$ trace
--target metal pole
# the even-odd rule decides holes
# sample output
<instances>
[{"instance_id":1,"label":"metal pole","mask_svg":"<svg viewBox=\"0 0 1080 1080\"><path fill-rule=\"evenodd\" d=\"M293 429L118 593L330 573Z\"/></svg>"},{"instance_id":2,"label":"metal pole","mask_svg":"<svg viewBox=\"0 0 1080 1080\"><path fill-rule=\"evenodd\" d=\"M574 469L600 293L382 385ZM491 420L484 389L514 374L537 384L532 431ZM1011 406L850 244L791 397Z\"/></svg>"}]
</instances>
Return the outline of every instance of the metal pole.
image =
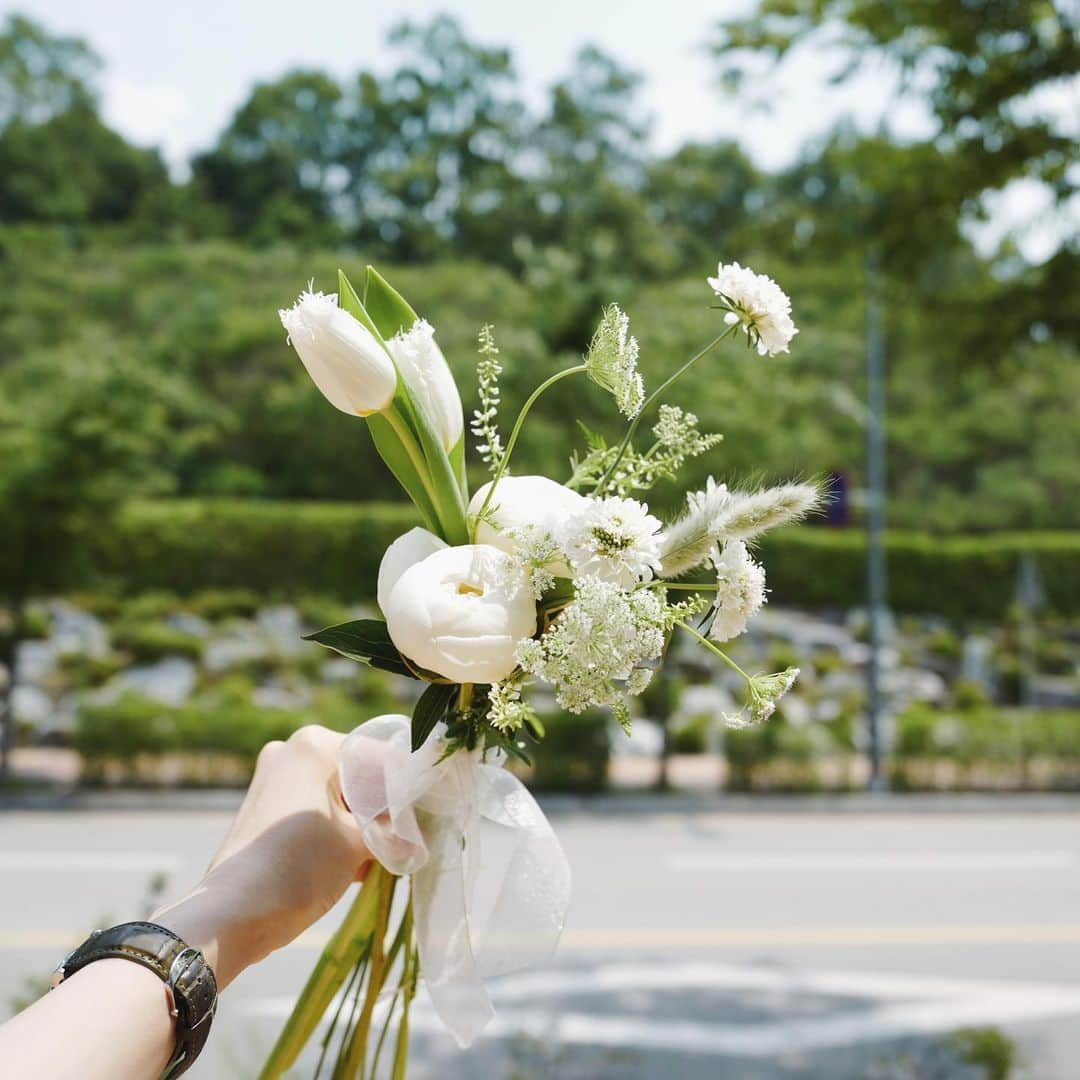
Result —
<instances>
[{"instance_id":1,"label":"metal pole","mask_svg":"<svg viewBox=\"0 0 1080 1080\"><path fill-rule=\"evenodd\" d=\"M881 326L877 252L870 252L866 267L866 306L867 414L866 439L868 505L867 510L867 603L869 628L869 655L867 669L867 729L870 766L869 790L883 790L887 787L882 768L881 716L882 708L880 653L882 649L887 599L887 586L884 532L886 467L885 448L885 366L884 343Z\"/></svg>"}]
</instances>

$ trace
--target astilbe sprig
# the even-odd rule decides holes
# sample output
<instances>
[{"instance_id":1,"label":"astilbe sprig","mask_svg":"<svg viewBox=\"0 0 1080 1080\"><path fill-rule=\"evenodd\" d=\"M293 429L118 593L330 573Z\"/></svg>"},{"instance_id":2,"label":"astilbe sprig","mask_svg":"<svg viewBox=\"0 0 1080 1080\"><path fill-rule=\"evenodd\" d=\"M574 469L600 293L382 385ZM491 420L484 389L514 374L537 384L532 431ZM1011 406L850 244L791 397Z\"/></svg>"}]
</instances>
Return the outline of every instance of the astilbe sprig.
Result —
<instances>
[{"instance_id":1,"label":"astilbe sprig","mask_svg":"<svg viewBox=\"0 0 1080 1080\"><path fill-rule=\"evenodd\" d=\"M481 458L493 473L498 467L504 452L498 425L498 410L500 402L499 377L503 369L499 359L499 350L495 342L493 328L489 325L484 325L479 332L477 369L479 406L474 412L469 426L478 443L477 449Z\"/></svg>"}]
</instances>

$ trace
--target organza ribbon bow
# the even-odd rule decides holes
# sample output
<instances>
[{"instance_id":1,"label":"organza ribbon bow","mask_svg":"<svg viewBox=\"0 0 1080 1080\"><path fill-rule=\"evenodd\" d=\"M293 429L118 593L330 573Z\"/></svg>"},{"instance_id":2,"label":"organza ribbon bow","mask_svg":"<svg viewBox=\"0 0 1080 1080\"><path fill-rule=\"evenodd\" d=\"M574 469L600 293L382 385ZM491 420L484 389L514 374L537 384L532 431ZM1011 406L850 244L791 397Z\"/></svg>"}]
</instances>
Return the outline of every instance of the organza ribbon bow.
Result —
<instances>
[{"instance_id":1,"label":"organza ribbon bow","mask_svg":"<svg viewBox=\"0 0 1080 1080\"><path fill-rule=\"evenodd\" d=\"M550 956L564 927L571 886L568 860L541 809L519 779L503 767L502 753L458 751L443 759L445 725L439 724L418 751L410 752L410 719L402 714L373 718L349 734L341 749L340 768L342 792L374 857L391 873L412 876L414 922L422 976L436 1012L461 1047L468 1047L495 1014L482 979L520 969Z\"/></svg>"}]
</instances>

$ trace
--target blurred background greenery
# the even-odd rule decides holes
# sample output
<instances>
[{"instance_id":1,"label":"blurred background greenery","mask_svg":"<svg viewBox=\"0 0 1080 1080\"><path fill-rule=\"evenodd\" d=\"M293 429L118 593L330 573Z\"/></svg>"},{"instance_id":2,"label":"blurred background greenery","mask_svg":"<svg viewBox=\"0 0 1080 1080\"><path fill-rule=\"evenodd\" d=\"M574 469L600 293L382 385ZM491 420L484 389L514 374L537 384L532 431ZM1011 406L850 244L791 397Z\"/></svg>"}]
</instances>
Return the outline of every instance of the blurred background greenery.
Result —
<instances>
[{"instance_id":1,"label":"blurred background greenery","mask_svg":"<svg viewBox=\"0 0 1080 1080\"><path fill-rule=\"evenodd\" d=\"M7 670L5 748L73 747L84 777L95 782L236 782L262 741L312 719L342 727L398 703L399 687L299 644L299 634L366 604L384 545L413 521L360 424L328 408L296 362L275 315L310 278L330 289L337 265L354 274L373 260L432 322L471 409L476 331L492 321L504 360L504 408L512 410L543 374L582 351L603 303L617 299L631 315L649 382L714 335L704 278L720 257L772 274L792 296L800 332L792 356L766 361L734 349L694 369L672 396L726 440L686 470L685 483L829 474L842 494L826 521L773 539L763 548L776 612L739 646L755 662L804 667L803 689L766 729L721 735L715 721L731 693L722 676L688 659L646 704L637 737L620 783L719 782L742 788L857 786L863 782L865 332L867 264L881 293L887 367L887 510L891 628L886 656L892 782L904 786L1074 786L1080 782L1080 503L1077 237L1067 227L1076 202L1073 134L1032 105L1076 80L1080 45L1068 13L1043 0L987 5L928 5L909 0L763 0L745 18L702 29L722 93L742 91L762 63L778 62L825 24L839 29L850 72L888 56L934 119L934 133L920 140L840 123L781 171L763 171L736 141L694 142L660 155L649 141L638 76L596 47L581 48L543 101L525 93L510 50L473 41L451 16L401 25L386 43L389 66L346 76L296 69L254 86L216 141L177 179L157 151L133 145L101 119L99 62L89 44L16 14L0 27L0 582L0 662ZM577 436L571 416L608 431L612 418L599 391L565 382L540 402L517 467L561 476ZM1034 263L1007 234L991 250L971 240L1002 188L1038 183L1062 222L1054 252ZM575 728L554 716L536 782L592 790L613 777L604 717ZM652 767L671 753L719 760L716 775ZM655 500L671 509L678 493L668 487Z\"/></svg>"}]
</instances>

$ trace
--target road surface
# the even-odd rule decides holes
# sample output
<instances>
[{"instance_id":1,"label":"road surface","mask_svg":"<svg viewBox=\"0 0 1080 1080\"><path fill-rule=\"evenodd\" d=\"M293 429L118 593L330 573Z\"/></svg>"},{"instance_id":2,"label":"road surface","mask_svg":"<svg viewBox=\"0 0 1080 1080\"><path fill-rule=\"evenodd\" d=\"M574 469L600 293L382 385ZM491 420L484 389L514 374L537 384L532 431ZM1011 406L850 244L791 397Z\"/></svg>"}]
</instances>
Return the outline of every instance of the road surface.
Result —
<instances>
[{"instance_id":1,"label":"road surface","mask_svg":"<svg viewBox=\"0 0 1080 1080\"><path fill-rule=\"evenodd\" d=\"M595 815L565 812L552 817L575 872L575 898L559 957L542 969L503 978L494 988L499 1017L490 1035L467 1053L458 1053L419 1001L412 1073L415 1080L491 1077L518 1080L785 1078L970 1076L941 1045L953 1029L995 1026L1019 1042L1025 1077L1073 1080L1080 1057L1080 833L1077 816L1065 814L713 814ZM155 877L164 875L166 898L196 879L228 822L222 811L0 813L0 1008L5 1009L94 926L144 916ZM262 1055L339 914L332 914L302 940L241 977L224 997L209 1048L191 1076L205 1079L254 1077Z\"/></svg>"}]
</instances>

